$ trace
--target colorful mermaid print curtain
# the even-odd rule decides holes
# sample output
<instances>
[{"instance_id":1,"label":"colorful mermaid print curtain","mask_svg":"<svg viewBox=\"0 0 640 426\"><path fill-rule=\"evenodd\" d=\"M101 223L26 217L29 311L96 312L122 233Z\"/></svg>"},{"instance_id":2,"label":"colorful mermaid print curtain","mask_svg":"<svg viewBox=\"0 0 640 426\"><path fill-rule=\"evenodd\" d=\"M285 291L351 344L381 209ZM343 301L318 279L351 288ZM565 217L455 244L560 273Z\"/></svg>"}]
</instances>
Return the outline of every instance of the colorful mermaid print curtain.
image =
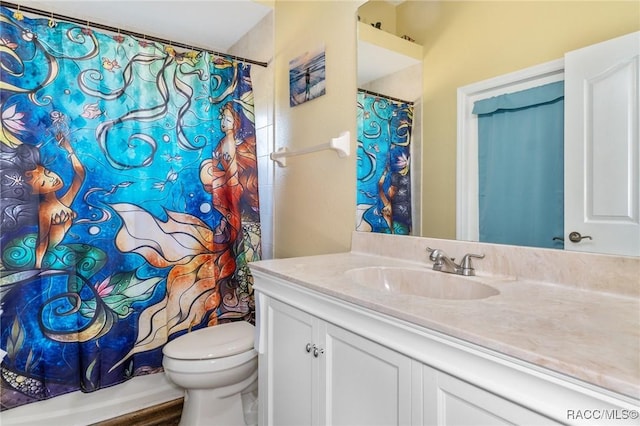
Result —
<instances>
[{"instance_id":1,"label":"colorful mermaid print curtain","mask_svg":"<svg viewBox=\"0 0 640 426\"><path fill-rule=\"evenodd\" d=\"M253 283L246 264L260 256L260 232L253 99L249 66L202 52L192 52L119 34L107 34L66 22L28 18L2 7L0 48L1 84L0 172L1 208L0 322L1 394L2 410L77 390L92 391L116 384L138 375L161 372L163 344L190 330L236 320L254 321Z\"/></svg>"},{"instance_id":2,"label":"colorful mermaid print curtain","mask_svg":"<svg viewBox=\"0 0 640 426\"><path fill-rule=\"evenodd\" d=\"M358 91L357 203L357 218L356 231L363 231L407 235L411 233L412 223L410 148L413 113L413 105L392 100Z\"/></svg>"}]
</instances>

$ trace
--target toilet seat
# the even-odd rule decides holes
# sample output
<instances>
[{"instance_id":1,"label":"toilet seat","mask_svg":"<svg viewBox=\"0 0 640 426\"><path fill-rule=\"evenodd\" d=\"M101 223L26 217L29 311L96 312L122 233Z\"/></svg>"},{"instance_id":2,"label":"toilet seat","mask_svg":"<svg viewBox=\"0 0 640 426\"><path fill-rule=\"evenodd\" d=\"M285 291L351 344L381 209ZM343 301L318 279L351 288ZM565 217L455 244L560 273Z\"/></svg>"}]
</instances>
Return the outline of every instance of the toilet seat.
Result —
<instances>
[{"instance_id":1,"label":"toilet seat","mask_svg":"<svg viewBox=\"0 0 640 426\"><path fill-rule=\"evenodd\" d=\"M251 324L245 321L237 321L204 328L187 333L167 343L163 349L163 354L168 357L181 360L208 360L229 357L252 351L254 344L254 339L255 327Z\"/></svg>"},{"instance_id":2,"label":"toilet seat","mask_svg":"<svg viewBox=\"0 0 640 426\"><path fill-rule=\"evenodd\" d=\"M176 359L165 355L162 362L164 370L170 373L203 375L240 367L246 364L257 363L257 353L253 348L242 353L226 357L190 360L180 359Z\"/></svg>"}]
</instances>

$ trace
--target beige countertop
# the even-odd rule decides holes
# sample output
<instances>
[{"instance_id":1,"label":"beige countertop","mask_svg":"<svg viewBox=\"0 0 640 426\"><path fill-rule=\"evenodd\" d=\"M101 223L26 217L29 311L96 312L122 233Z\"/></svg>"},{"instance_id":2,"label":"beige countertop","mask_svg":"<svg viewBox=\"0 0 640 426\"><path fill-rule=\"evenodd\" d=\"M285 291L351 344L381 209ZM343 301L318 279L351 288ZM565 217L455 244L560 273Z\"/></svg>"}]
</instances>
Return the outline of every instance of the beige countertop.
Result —
<instances>
[{"instance_id":1,"label":"beige countertop","mask_svg":"<svg viewBox=\"0 0 640 426\"><path fill-rule=\"evenodd\" d=\"M434 274L450 275L430 270L430 263L409 261L390 257L351 252L274 260L266 260L250 263L251 268L360 306L446 334L618 393L640 400L640 297L610 293L507 276L478 275L475 279L487 283L501 293L484 299L466 300L454 300L420 297L379 291L353 281L345 272L351 269L376 266L422 268Z\"/></svg>"}]
</instances>

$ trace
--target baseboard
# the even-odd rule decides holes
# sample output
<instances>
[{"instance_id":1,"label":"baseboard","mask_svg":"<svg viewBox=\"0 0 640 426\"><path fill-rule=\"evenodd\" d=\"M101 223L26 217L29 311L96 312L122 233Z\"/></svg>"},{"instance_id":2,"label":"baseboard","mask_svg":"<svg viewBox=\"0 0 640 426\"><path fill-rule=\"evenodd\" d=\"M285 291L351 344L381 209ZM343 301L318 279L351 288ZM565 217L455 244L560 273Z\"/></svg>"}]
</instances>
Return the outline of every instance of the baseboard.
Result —
<instances>
[{"instance_id":1,"label":"baseboard","mask_svg":"<svg viewBox=\"0 0 640 426\"><path fill-rule=\"evenodd\" d=\"M159 425L166 426L171 426L178 425L181 416L183 404L183 398L179 398L174 400L152 406L111 419L95 423L90 426L155 426Z\"/></svg>"}]
</instances>

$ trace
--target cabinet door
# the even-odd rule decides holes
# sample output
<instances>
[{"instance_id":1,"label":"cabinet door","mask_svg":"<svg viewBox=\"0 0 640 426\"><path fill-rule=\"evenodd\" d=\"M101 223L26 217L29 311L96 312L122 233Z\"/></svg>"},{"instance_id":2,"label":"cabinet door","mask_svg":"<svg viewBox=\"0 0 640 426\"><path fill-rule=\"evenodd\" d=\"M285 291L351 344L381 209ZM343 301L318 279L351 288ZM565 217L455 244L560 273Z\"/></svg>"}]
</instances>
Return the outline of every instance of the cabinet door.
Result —
<instances>
[{"instance_id":1,"label":"cabinet door","mask_svg":"<svg viewBox=\"0 0 640 426\"><path fill-rule=\"evenodd\" d=\"M284 426L288 425L297 426L311 425L317 399L317 389L314 377L317 377L318 362L306 349L306 345L316 341L314 333L314 317L290 306L272 299L269 303L268 310L268 351L267 423L271 425Z\"/></svg>"},{"instance_id":2,"label":"cabinet door","mask_svg":"<svg viewBox=\"0 0 640 426\"><path fill-rule=\"evenodd\" d=\"M411 360L407 357L376 343L328 323L324 323L324 353L320 354L321 366L320 376L325 378L323 384L321 380L321 398L320 406L324 406L324 418L319 419L321 424L359 426L411 424Z\"/></svg>"},{"instance_id":3,"label":"cabinet door","mask_svg":"<svg viewBox=\"0 0 640 426\"><path fill-rule=\"evenodd\" d=\"M460 426L481 426L488 425L495 426L518 425L557 425L560 424L531 410L483 389L449 375L434 370L428 366L424 366L423 385L423 392L425 403L423 408L425 425Z\"/></svg>"}]
</instances>

